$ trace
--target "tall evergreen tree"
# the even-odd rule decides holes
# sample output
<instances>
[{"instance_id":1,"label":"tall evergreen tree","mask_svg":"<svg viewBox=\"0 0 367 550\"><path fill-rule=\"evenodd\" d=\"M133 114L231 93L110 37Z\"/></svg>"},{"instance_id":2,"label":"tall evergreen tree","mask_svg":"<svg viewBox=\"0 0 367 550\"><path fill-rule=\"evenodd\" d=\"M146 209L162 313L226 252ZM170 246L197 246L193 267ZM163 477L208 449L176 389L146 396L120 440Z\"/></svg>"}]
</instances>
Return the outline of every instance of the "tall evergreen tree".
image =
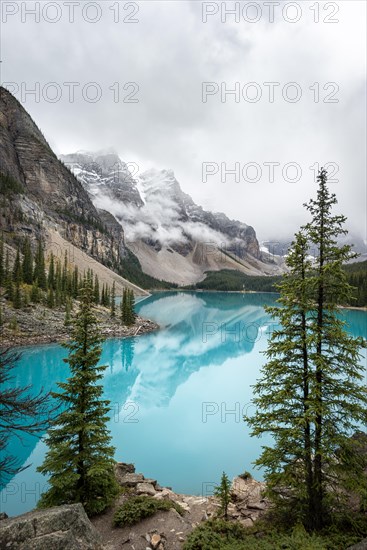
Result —
<instances>
[{"instance_id":1,"label":"tall evergreen tree","mask_svg":"<svg viewBox=\"0 0 367 550\"><path fill-rule=\"evenodd\" d=\"M342 478L350 478L347 465L335 457L335 445L346 448L345 436L358 428L357 422L367 423L367 391L359 384L363 379L363 369L359 365L359 352L364 343L362 339L350 337L345 330L345 324L338 315L337 306L342 303L352 303L353 290L342 267L343 264L356 257L350 245L337 246L338 237L347 233L343 227L347 218L342 215L334 215L332 210L337 201L335 194L331 194L327 186L327 170L321 169L317 179L319 184L316 200L311 199L306 206L311 215L311 220L305 227L310 243L316 254L315 270L310 279L316 303L311 320L310 330L314 338L310 356L315 368L315 379L313 392L315 417L313 480L315 490L313 503L314 515L312 523L314 528L321 528L326 512L326 487L332 476L328 476L327 472L331 467L332 458L339 462L338 471ZM367 490L366 483L362 480L359 489Z\"/></svg>"},{"instance_id":2,"label":"tall evergreen tree","mask_svg":"<svg viewBox=\"0 0 367 550\"><path fill-rule=\"evenodd\" d=\"M47 286L47 280L46 276L45 265L44 250L42 241L38 240L36 253L35 258L34 279L38 280L38 287L43 290L46 290Z\"/></svg>"},{"instance_id":3,"label":"tall evergreen tree","mask_svg":"<svg viewBox=\"0 0 367 550\"><path fill-rule=\"evenodd\" d=\"M53 309L55 306L55 294L52 286L50 286L47 293L47 306L51 309Z\"/></svg>"},{"instance_id":4,"label":"tall evergreen tree","mask_svg":"<svg viewBox=\"0 0 367 550\"><path fill-rule=\"evenodd\" d=\"M97 366L101 355L101 339L96 318L92 310L93 294L90 285L80 290L80 309L73 322L72 341L65 346L69 349L69 356L65 361L70 365L71 375L65 383L58 383L61 392L52 394L63 406L63 411L56 419L48 433L47 443L49 448L43 464L38 470L45 474L50 474L50 487L42 496L38 506L43 507L79 502L83 503L88 515L101 512L112 503L118 492L113 467L113 458L114 448L110 446L111 438L106 426L110 405L109 401L102 399L103 389L100 384L105 366Z\"/></svg>"},{"instance_id":5,"label":"tall evergreen tree","mask_svg":"<svg viewBox=\"0 0 367 550\"><path fill-rule=\"evenodd\" d=\"M100 302L102 306L106 306L105 290L105 286L103 282L101 293L101 298Z\"/></svg>"},{"instance_id":6,"label":"tall evergreen tree","mask_svg":"<svg viewBox=\"0 0 367 550\"><path fill-rule=\"evenodd\" d=\"M121 319L122 323L128 326L134 324L135 320L135 314L134 310L135 300L133 290L124 288L123 293L121 304Z\"/></svg>"},{"instance_id":7,"label":"tall evergreen tree","mask_svg":"<svg viewBox=\"0 0 367 550\"><path fill-rule=\"evenodd\" d=\"M24 242L23 249L22 275L24 283L31 285L33 281L33 259L30 240L27 236Z\"/></svg>"},{"instance_id":8,"label":"tall evergreen tree","mask_svg":"<svg viewBox=\"0 0 367 550\"><path fill-rule=\"evenodd\" d=\"M79 273L78 268L76 265L72 274L71 285L71 291L72 297L76 299L78 298L79 284Z\"/></svg>"},{"instance_id":9,"label":"tall evergreen tree","mask_svg":"<svg viewBox=\"0 0 367 550\"><path fill-rule=\"evenodd\" d=\"M65 309L64 326L68 327L71 323L71 299L69 298L66 299Z\"/></svg>"},{"instance_id":10,"label":"tall evergreen tree","mask_svg":"<svg viewBox=\"0 0 367 550\"><path fill-rule=\"evenodd\" d=\"M299 232L295 237L287 256L287 265L289 270L283 277L282 281L277 287L280 294L278 302L281 307L267 307L266 311L278 322L277 328L273 331L266 354L268 361L263 368L261 380L256 384L254 392L256 396L254 400L257 410L255 417L246 419L253 428L252 436L258 436L265 432L272 432L275 444L273 447L265 447L262 456L256 461L257 465L265 467L268 493L280 509L285 504L286 508L290 505L279 492L279 487L293 486L293 511L302 515L305 508L309 514L312 510L313 489L311 434L311 424L309 398L311 376L308 346L308 317L313 306L312 295L308 287L308 277L312 266L308 256L308 243L304 232ZM299 463L305 465L299 485L294 483L295 472ZM295 438L295 425L299 427L299 437ZM292 441L291 453L289 453L290 441ZM272 414L268 413L271 404Z\"/></svg>"},{"instance_id":11,"label":"tall evergreen tree","mask_svg":"<svg viewBox=\"0 0 367 550\"><path fill-rule=\"evenodd\" d=\"M231 501L231 484L227 475L224 471L222 474L221 481L220 485L214 489L214 495L218 497L220 501L220 510L222 514L227 521L228 517L228 507Z\"/></svg>"},{"instance_id":12,"label":"tall evergreen tree","mask_svg":"<svg viewBox=\"0 0 367 550\"><path fill-rule=\"evenodd\" d=\"M126 325L127 323L127 290L124 286L123 291L123 293L121 303L120 302L121 320L122 324Z\"/></svg>"},{"instance_id":13,"label":"tall evergreen tree","mask_svg":"<svg viewBox=\"0 0 367 550\"><path fill-rule=\"evenodd\" d=\"M6 289L6 296L7 300L12 301L14 296L14 292L13 279L12 274L10 270L10 266L9 249L8 251L7 249L5 258L4 277L4 285Z\"/></svg>"},{"instance_id":14,"label":"tall evergreen tree","mask_svg":"<svg viewBox=\"0 0 367 550\"><path fill-rule=\"evenodd\" d=\"M63 291L62 288L62 278L61 263L59 259L58 259L56 263L55 278L55 298L56 306L58 307L65 303L66 295Z\"/></svg>"},{"instance_id":15,"label":"tall evergreen tree","mask_svg":"<svg viewBox=\"0 0 367 550\"><path fill-rule=\"evenodd\" d=\"M100 297L99 282L97 274L95 275L94 292L94 301L97 306L100 302Z\"/></svg>"},{"instance_id":16,"label":"tall evergreen tree","mask_svg":"<svg viewBox=\"0 0 367 550\"><path fill-rule=\"evenodd\" d=\"M68 260L67 251L65 251L64 260L62 271L62 276L61 283L62 291L66 293L66 292L71 289L68 289Z\"/></svg>"},{"instance_id":17,"label":"tall evergreen tree","mask_svg":"<svg viewBox=\"0 0 367 550\"><path fill-rule=\"evenodd\" d=\"M13 307L16 309L20 309L22 306L22 298L20 286L19 282L18 281L15 285L15 287L13 293Z\"/></svg>"},{"instance_id":18,"label":"tall evergreen tree","mask_svg":"<svg viewBox=\"0 0 367 550\"><path fill-rule=\"evenodd\" d=\"M51 287L54 291L56 287L55 270L55 265L54 256L53 252L51 252L49 265L47 281L47 285L50 290Z\"/></svg>"},{"instance_id":19,"label":"tall evergreen tree","mask_svg":"<svg viewBox=\"0 0 367 550\"><path fill-rule=\"evenodd\" d=\"M111 316L114 317L115 317L116 313L116 292L115 281L113 281L113 283L111 293L111 302L110 308Z\"/></svg>"},{"instance_id":20,"label":"tall evergreen tree","mask_svg":"<svg viewBox=\"0 0 367 550\"><path fill-rule=\"evenodd\" d=\"M37 280L35 280L32 285L30 297L31 302L35 303L39 303L40 299L40 293Z\"/></svg>"},{"instance_id":21,"label":"tall evergreen tree","mask_svg":"<svg viewBox=\"0 0 367 550\"><path fill-rule=\"evenodd\" d=\"M288 515L288 519L301 520L309 530L320 529L338 508L351 490L367 495L366 476L362 473L366 463L363 453L357 451L358 444L349 436L367 422L367 392L363 384L363 368L359 364L362 339L353 337L348 334L337 310L337 304L350 299L351 289L341 265L351 257L350 246L337 247L336 238L343 233L344 216L333 216L331 211L336 202L336 196L328 192L326 170L321 170L318 179L319 186L316 200L308 204L312 219L297 236L287 259L289 271L279 286L281 307L268 308L271 315L279 321L279 328L272 333L266 353L267 362L263 368L261 378L254 386L256 412L254 416L245 418L252 428L252 435L259 436L267 432L273 436L274 444L263 447L263 452L256 464L265 468L268 494ZM307 256L308 248L312 246L315 260L310 262Z\"/></svg>"},{"instance_id":22,"label":"tall evergreen tree","mask_svg":"<svg viewBox=\"0 0 367 550\"><path fill-rule=\"evenodd\" d=\"M134 308L135 308L135 300L134 293L132 289L129 290L128 298L128 302L129 320L130 324L134 324L136 316Z\"/></svg>"},{"instance_id":23,"label":"tall evergreen tree","mask_svg":"<svg viewBox=\"0 0 367 550\"><path fill-rule=\"evenodd\" d=\"M22 268L20 259L20 255L19 248L17 248L17 251L15 260L13 268L13 282L17 285L19 286L22 281Z\"/></svg>"},{"instance_id":24,"label":"tall evergreen tree","mask_svg":"<svg viewBox=\"0 0 367 550\"><path fill-rule=\"evenodd\" d=\"M111 290L109 286L107 284L106 286L105 297L106 303L106 307L110 307L111 303Z\"/></svg>"}]
</instances>

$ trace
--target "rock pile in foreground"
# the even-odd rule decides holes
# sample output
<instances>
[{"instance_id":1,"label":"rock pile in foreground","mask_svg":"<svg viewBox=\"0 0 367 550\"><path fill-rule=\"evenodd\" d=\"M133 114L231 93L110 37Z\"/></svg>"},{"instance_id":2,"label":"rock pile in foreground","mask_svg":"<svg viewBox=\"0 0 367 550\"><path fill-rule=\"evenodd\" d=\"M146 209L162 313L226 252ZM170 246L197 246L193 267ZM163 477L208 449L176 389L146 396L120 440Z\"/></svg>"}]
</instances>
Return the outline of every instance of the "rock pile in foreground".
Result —
<instances>
[{"instance_id":1,"label":"rock pile in foreground","mask_svg":"<svg viewBox=\"0 0 367 550\"><path fill-rule=\"evenodd\" d=\"M5 519L0 522L0 548L5 550L103 550L101 537L86 515L82 504L75 504L34 511L12 518Z\"/></svg>"},{"instance_id":2,"label":"rock pile in foreground","mask_svg":"<svg viewBox=\"0 0 367 550\"><path fill-rule=\"evenodd\" d=\"M116 478L123 489L124 493L116 504L117 508L133 495L146 495L156 499L166 499L179 504L185 512L182 517L175 509L159 512L133 526L111 528L113 512L109 514L108 522L106 515L92 519L93 524L101 534L106 550L128 549L143 550L177 550L181 549L186 538L193 529L202 522L217 515L220 507L218 499L212 496L198 496L179 494L166 487L161 487L155 479L146 478L140 473L136 473L133 464L118 463L115 467ZM233 503L229 505L228 513L229 517L237 520L245 527L250 527L267 509L269 505L262 495L265 485L250 478L245 480L237 476L233 481L232 488Z\"/></svg>"},{"instance_id":3,"label":"rock pile in foreground","mask_svg":"<svg viewBox=\"0 0 367 550\"><path fill-rule=\"evenodd\" d=\"M89 520L81 504L67 505L32 512L13 518L0 520L0 549L12 550L119 550L123 549L146 550L181 550L186 538L193 529L202 522L217 515L220 505L218 499L212 496L198 496L178 494L167 487L162 487L154 480L136 472L133 464L117 463L115 467L115 474L118 482L122 488L122 493L113 508L98 516ZM232 483L232 501L228 510L229 517L237 520L245 527L250 527L268 508L269 504L263 497L264 483L258 482L250 478L246 479L237 476ZM118 507L134 495L146 495L156 499L166 499L179 504L184 511L182 516L173 508L168 511L161 511L135 525L124 527L113 527L113 515Z\"/></svg>"}]
</instances>

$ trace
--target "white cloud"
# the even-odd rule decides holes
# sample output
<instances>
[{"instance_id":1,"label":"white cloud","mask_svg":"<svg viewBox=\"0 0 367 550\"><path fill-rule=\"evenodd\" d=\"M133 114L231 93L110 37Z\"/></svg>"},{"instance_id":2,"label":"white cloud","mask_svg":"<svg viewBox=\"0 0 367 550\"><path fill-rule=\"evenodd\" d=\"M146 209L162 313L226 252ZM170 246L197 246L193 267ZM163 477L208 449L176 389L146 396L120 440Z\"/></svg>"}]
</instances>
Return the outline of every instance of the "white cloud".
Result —
<instances>
[{"instance_id":1,"label":"white cloud","mask_svg":"<svg viewBox=\"0 0 367 550\"><path fill-rule=\"evenodd\" d=\"M24 105L30 112L58 154L80 149L95 150L113 146L125 162L137 162L142 171L153 166L173 168L184 191L190 193L198 204L254 226L260 239L287 236L307 219L302 204L316 193L311 165L333 161L339 165L339 182L333 185L339 199L340 209L348 216L350 229L365 235L366 174L364 157L366 148L365 115L365 49L366 3L357 1L326 3L299 2L304 14L298 23L287 23L277 16L275 23L269 24L264 17L257 23L222 23L219 16L211 17L205 25L201 19L202 3L183 0L179 2L141 2L137 24L113 23L112 2L101 2L103 17L99 23L91 24L82 20L80 7L76 9L74 24L67 21L64 4L62 19L57 23L34 23L31 15L22 24L19 16L10 17L2 26L2 81L24 82L29 88L54 81L60 85L64 93L62 101L53 103L28 97ZM227 101L222 103L218 94L203 104L201 97L202 82L226 82L230 89L237 81L243 84L255 81L262 86L263 98L257 103ZM209 179L205 185L201 180L202 164L206 161L229 164L255 162L262 168L263 178L255 184L242 179L237 183L230 176L224 184L219 173ZM110 87L115 83L137 82L139 103L115 103ZM104 92L99 103L89 103L81 97L80 89L86 82L97 82ZM297 82L302 89L302 98L297 104L284 101L278 90L289 82ZM289 162L298 162L302 169L302 178L296 183L284 181L280 170ZM266 101L263 82L280 82L274 103ZM324 103L325 97L333 88L323 89L326 82L337 82L339 103ZM74 104L67 101L64 82L80 81ZM274 183L269 182L264 162L280 162ZM339 23L327 24L322 21L331 11L330 4L337 4ZM316 82L320 83L321 100L315 104L310 88ZM311 5L319 4L321 21L315 24ZM157 205L155 214L165 216L164 205ZM142 220L141 230L151 222L149 217ZM29 9L33 2L23 2ZM282 1L276 14L284 7Z\"/></svg>"}]
</instances>

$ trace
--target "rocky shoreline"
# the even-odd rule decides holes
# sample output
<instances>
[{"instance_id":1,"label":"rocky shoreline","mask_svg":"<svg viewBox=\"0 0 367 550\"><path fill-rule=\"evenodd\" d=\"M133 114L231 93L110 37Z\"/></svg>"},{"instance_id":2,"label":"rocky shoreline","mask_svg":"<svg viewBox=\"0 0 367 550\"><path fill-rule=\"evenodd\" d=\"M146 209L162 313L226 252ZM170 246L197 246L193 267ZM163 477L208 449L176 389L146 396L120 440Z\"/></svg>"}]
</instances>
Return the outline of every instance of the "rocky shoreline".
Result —
<instances>
[{"instance_id":1,"label":"rocky shoreline","mask_svg":"<svg viewBox=\"0 0 367 550\"><path fill-rule=\"evenodd\" d=\"M218 515L220 504L218 498L211 496L199 496L178 494L168 487L161 487L155 480L135 472L134 464L116 463L115 474L121 489L121 493L113 507L101 515L88 519L81 504L65 505L43 510L36 510L9 519L4 513L0 519L0 547L15 550L24 550L29 547L35 550L44 550L48 548L67 548L71 550L118 550L131 548L135 550L181 550L187 537L199 524ZM256 481L249 476L243 477L235 477L232 483L232 501L228 509L229 518L238 521L245 527L249 527L269 509L269 502L263 497L264 483ZM141 495L160 500L166 500L179 505L182 515L173 507L167 511L158 511L152 516L142 520L135 524L124 527L116 527L112 524L115 511L132 497Z\"/></svg>"},{"instance_id":2,"label":"rocky shoreline","mask_svg":"<svg viewBox=\"0 0 367 550\"><path fill-rule=\"evenodd\" d=\"M133 548L137 550L181 550L188 535L201 523L211 518L217 517L220 512L220 502L218 498L210 495L189 495L176 493L169 487L161 487L155 479L145 478L143 474L135 472L134 464L118 463L114 466L117 481L122 488L123 494L117 501L113 509L105 514L91 519L92 523L101 537L104 550L117 550L121 548ZM263 516L270 507L270 503L264 496L265 483L254 480L250 475L238 476L233 479L231 489L231 502L228 507L228 520L236 520L246 528L252 527L257 520ZM115 510L134 495L146 495L158 500L167 500L179 505L184 511L182 517L173 507L170 511L160 512L134 525L125 527L111 527L112 520Z\"/></svg>"},{"instance_id":3,"label":"rocky shoreline","mask_svg":"<svg viewBox=\"0 0 367 550\"><path fill-rule=\"evenodd\" d=\"M22 309L15 309L3 302L1 305L3 313L3 325L0 332L0 347L21 347L66 342L70 337L70 327L65 325L65 308L50 309L40 304L32 304ZM110 312L106 307L96 306L95 311L99 321L102 335L105 339L137 336L159 330L159 325L153 321L137 316L134 325L128 327L121 324L118 315L111 317Z\"/></svg>"},{"instance_id":4,"label":"rocky shoreline","mask_svg":"<svg viewBox=\"0 0 367 550\"><path fill-rule=\"evenodd\" d=\"M9 548L9 550L48 550L49 548L75 550L120 550L124 549L143 550L182 550L189 534L198 526L209 519L217 517L220 510L220 503L218 497L203 495L199 496L175 493L170 487L161 487L155 479L147 478L142 473L136 473L134 465L125 463L115 463L115 475L120 487L120 495L112 507L101 514L88 519L82 504L69 504L41 510L35 510L9 519L5 512L0 513L0 548ZM231 502L228 507L228 521L238 522L245 528L252 527L271 510L271 503L264 497L265 483L254 480L249 474L242 474L233 479L231 487ZM146 497L159 501L170 501L174 506L166 510L157 511L153 515L129 525L115 526L113 519L116 511L133 497ZM367 550L367 539L348 548L348 550Z\"/></svg>"}]
</instances>

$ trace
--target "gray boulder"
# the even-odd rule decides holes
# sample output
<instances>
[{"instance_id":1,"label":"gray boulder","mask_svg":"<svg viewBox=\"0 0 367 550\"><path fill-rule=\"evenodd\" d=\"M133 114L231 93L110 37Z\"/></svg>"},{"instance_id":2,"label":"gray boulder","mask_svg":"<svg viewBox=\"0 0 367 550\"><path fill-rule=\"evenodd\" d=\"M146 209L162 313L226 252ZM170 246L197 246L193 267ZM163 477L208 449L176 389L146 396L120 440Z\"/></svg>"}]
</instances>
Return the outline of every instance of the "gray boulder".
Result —
<instances>
[{"instance_id":1,"label":"gray boulder","mask_svg":"<svg viewBox=\"0 0 367 550\"><path fill-rule=\"evenodd\" d=\"M348 550L367 550L367 539L365 539L360 542L348 548Z\"/></svg>"},{"instance_id":2,"label":"gray boulder","mask_svg":"<svg viewBox=\"0 0 367 550\"><path fill-rule=\"evenodd\" d=\"M144 481L145 482L138 483L136 486L136 491L138 495L143 495L141 494L153 496L156 494L156 490L155 490L153 485Z\"/></svg>"},{"instance_id":3,"label":"gray boulder","mask_svg":"<svg viewBox=\"0 0 367 550\"><path fill-rule=\"evenodd\" d=\"M16 517L3 520L0 524L0 548L9 550L102 550L101 538L89 520L81 504L74 504L33 511Z\"/></svg>"}]
</instances>

